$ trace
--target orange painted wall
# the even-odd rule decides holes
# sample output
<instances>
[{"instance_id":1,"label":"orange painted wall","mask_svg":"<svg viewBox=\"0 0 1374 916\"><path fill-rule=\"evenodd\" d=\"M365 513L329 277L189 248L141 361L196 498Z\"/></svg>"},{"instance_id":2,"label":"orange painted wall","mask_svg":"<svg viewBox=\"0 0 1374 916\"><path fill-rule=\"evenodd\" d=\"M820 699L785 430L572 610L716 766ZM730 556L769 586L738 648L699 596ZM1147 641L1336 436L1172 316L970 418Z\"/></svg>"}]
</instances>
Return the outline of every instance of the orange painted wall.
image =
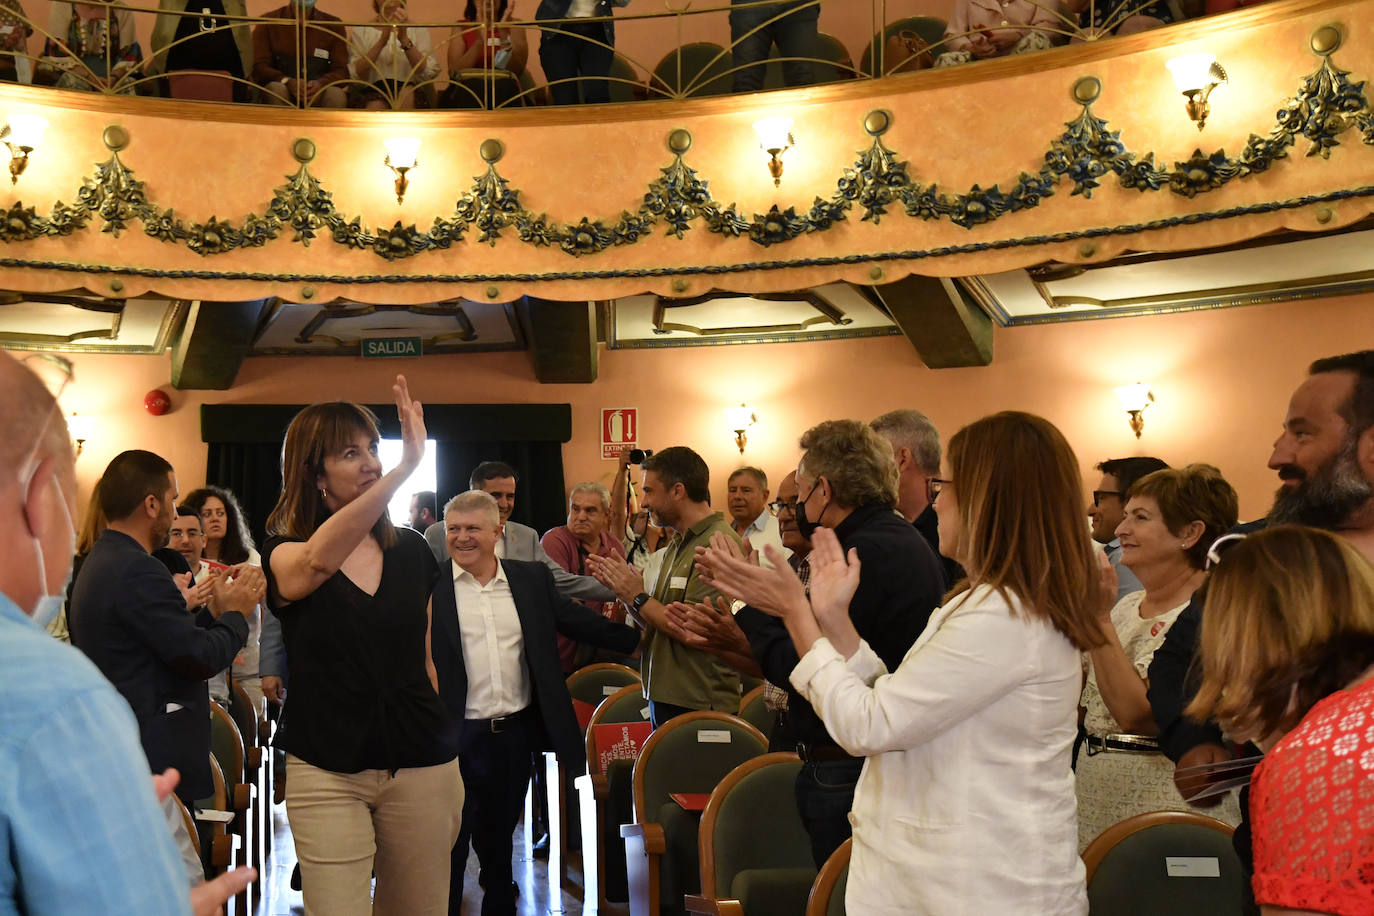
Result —
<instances>
[{"instance_id":1,"label":"orange painted wall","mask_svg":"<svg viewBox=\"0 0 1374 916\"><path fill-rule=\"evenodd\" d=\"M946 435L987 412L1013 408L1039 412L1060 426L1079 454L1086 475L1100 458L1151 452L1173 463L1208 461L1218 465L1240 492L1243 518L1266 511L1276 480L1264 466L1291 393L1313 358L1374 345L1374 295L1155 317L998 329L992 367L935 371L925 368L903 337L803 344L602 352L599 381L589 385L539 385L524 353L473 354L406 361L369 361L341 358L255 358L247 360L232 391L178 392L170 389L168 356L80 356L63 407L96 417L96 429L77 465L81 504L108 459L124 448L146 447L164 454L177 468L183 489L201 483L207 454L199 433L200 403L286 403L336 397L376 401L388 398L390 374L401 368L419 397L436 402L571 402L575 437L564 448L566 483L595 477L608 481L614 466L599 460L599 408L638 406L643 442L652 448L684 443L700 451L713 469L713 494L723 506L724 477L740 461L721 410L745 398L759 414L744 458L779 477L796 462L796 438L808 425L826 418L853 416L868 419L895 407L914 406L926 411ZM1156 396L1141 442L1135 442L1111 388L1139 379L1151 383ZM172 394L173 411L153 418L142 409L143 393L159 385Z\"/></svg>"}]
</instances>

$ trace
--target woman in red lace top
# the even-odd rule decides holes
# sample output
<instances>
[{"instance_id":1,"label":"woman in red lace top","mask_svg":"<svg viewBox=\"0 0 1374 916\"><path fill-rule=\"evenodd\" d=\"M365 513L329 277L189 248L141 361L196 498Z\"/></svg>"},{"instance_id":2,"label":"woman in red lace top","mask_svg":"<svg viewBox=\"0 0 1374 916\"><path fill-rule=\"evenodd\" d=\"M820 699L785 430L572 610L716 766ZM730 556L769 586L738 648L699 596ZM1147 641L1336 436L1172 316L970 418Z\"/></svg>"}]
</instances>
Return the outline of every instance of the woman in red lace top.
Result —
<instances>
[{"instance_id":1,"label":"woman in red lace top","mask_svg":"<svg viewBox=\"0 0 1374 916\"><path fill-rule=\"evenodd\" d=\"M1322 530L1280 525L1250 536L1225 554L1209 581L1201 634L1202 684L1188 714L1218 719L1234 740L1251 740L1269 752L1252 777L1250 807L1253 836L1255 897L1266 915L1311 913L1363 916L1374 914L1374 568L1342 538Z\"/></svg>"}]
</instances>

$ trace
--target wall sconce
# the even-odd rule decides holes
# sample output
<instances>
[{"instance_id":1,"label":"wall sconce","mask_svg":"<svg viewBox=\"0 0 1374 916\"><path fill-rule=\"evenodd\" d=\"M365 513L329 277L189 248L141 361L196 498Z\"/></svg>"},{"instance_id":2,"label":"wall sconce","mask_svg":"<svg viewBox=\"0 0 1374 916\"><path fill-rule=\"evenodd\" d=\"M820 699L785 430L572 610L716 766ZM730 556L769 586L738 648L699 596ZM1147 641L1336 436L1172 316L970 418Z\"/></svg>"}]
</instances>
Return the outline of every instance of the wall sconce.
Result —
<instances>
[{"instance_id":1,"label":"wall sconce","mask_svg":"<svg viewBox=\"0 0 1374 916\"><path fill-rule=\"evenodd\" d=\"M387 152L385 164L397 175L394 186L398 204L403 202L404 195L408 187L408 179L406 173L417 165L417 154L422 141L418 138L391 138L383 141Z\"/></svg>"},{"instance_id":2,"label":"wall sconce","mask_svg":"<svg viewBox=\"0 0 1374 916\"><path fill-rule=\"evenodd\" d=\"M1180 56L1169 60L1166 64L1174 79L1177 88L1187 99L1187 111L1190 118L1196 122L1200 132L1203 128L1210 111L1208 100L1211 91L1219 84L1227 81L1226 71L1217 63L1214 54L1200 53Z\"/></svg>"},{"instance_id":3,"label":"wall sconce","mask_svg":"<svg viewBox=\"0 0 1374 916\"><path fill-rule=\"evenodd\" d=\"M730 407L725 409L728 425L735 435L735 442L741 454L745 451L747 440L746 430L756 422L756 417L751 408L742 403L737 407Z\"/></svg>"},{"instance_id":4,"label":"wall sconce","mask_svg":"<svg viewBox=\"0 0 1374 916\"><path fill-rule=\"evenodd\" d=\"M1138 382L1134 384L1115 388L1115 392L1130 418L1130 425L1137 439L1141 438L1144 425L1143 411L1154 401L1154 396L1146 384Z\"/></svg>"},{"instance_id":5,"label":"wall sconce","mask_svg":"<svg viewBox=\"0 0 1374 916\"><path fill-rule=\"evenodd\" d=\"M94 426L93 419L89 416L83 416L74 412L65 419L74 448L75 457L79 457L84 449L84 443L89 439Z\"/></svg>"},{"instance_id":6,"label":"wall sconce","mask_svg":"<svg viewBox=\"0 0 1374 916\"><path fill-rule=\"evenodd\" d=\"M782 154L795 143L790 131L794 120L788 117L768 117L754 122L753 126L759 137L760 147L771 155L768 167L776 188L779 184L783 171Z\"/></svg>"},{"instance_id":7,"label":"wall sconce","mask_svg":"<svg viewBox=\"0 0 1374 916\"><path fill-rule=\"evenodd\" d=\"M15 114L10 116L0 131L0 138L8 148L11 156L9 168L13 185L17 183L18 177L26 169L29 154L37 147L49 122L41 116L28 114Z\"/></svg>"}]
</instances>

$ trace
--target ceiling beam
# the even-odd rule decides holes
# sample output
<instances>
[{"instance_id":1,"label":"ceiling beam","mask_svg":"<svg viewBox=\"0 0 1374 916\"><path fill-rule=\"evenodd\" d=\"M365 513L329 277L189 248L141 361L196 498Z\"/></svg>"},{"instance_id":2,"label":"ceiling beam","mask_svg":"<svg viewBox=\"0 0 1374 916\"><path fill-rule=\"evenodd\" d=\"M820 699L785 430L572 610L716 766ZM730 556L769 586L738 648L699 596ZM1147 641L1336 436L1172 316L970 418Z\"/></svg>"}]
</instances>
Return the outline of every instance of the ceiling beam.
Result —
<instances>
[{"instance_id":1,"label":"ceiling beam","mask_svg":"<svg viewBox=\"0 0 1374 916\"><path fill-rule=\"evenodd\" d=\"M263 313L272 300L260 299L234 302L195 301L191 303L186 322L172 349L172 385L178 389L226 390L232 386L241 365L251 348Z\"/></svg>"},{"instance_id":2,"label":"ceiling beam","mask_svg":"<svg viewBox=\"0 0 1374 916\"><path fill-rule=\"evenodd\" d=\"M542 383L591 383L598 377L597 310L594 301L558 301L526 296L514 304L529 346L531 359L537 380Z\"/></svg>"},{"instance_id":3,"label":"ceiling beam","mask_svg":"<svg viewBox=\"0 0 1374 916\"><path fill-rule=\"evenodd\" d=\"M875 286L873 290L891 317L916 350L924 364L932 369L983 366L990 364L993 354L993 323L953 279L912 275L892 283Z\"/></svg>"}]
</instances>

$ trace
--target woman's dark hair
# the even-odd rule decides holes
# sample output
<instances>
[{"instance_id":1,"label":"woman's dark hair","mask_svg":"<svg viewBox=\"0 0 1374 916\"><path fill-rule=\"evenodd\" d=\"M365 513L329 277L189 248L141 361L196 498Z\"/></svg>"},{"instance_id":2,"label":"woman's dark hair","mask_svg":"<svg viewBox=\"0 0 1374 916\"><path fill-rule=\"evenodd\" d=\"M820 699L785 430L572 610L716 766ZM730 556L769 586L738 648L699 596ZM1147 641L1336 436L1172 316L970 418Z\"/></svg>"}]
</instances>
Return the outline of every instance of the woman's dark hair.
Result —
<instances>
[{"instance_id":1,"label":"woman's dark hair","mask_svg":"<svg viewBox=\"0 0 1374 916\"><path fill-rule=\"evenodd\" d=\"M211 497L217 498L224 506L226 514L225 534L221 541L216 559L223 564L232 565L246 562L254 548L253 540L247 526L245 515L237 499L231 491L220 486L208 485L192 491L182 500L182 505L192 508L203 519L203 511L206 500Z\"/></svg>"},{"instance_id":2,"label":"woman's dark hair","mask_svg":"<svg viewBox=\"0 0 1374 916\"><path fill-rule=\"evenodd\" d=\"M376 415L366 407L345 400L313 404L301 410L291 421L283 441L281 464L283 488L278 501L268 518L266 528L268 534L300 540L308 540L330 515L320 490L319 477L323 474L325 457L340 454L360 432L376 443L380 437ZM396 533L387 513L384 509L370 531L384 551L396 544Z\"/></svg>"},{"instance_id":3,"label":"woman's dark hair","mask_svg":"<svg viewBox=\"0 0 1374 916\"><path fill-rule=\"evenodd\" d=\"M464 10L464 19L469 22L476 21L477 17L477 0L467 0ZM496 0L496 9L494 18L497 22L504 17L509 0Z\"/></svg>"}]
</instances>

